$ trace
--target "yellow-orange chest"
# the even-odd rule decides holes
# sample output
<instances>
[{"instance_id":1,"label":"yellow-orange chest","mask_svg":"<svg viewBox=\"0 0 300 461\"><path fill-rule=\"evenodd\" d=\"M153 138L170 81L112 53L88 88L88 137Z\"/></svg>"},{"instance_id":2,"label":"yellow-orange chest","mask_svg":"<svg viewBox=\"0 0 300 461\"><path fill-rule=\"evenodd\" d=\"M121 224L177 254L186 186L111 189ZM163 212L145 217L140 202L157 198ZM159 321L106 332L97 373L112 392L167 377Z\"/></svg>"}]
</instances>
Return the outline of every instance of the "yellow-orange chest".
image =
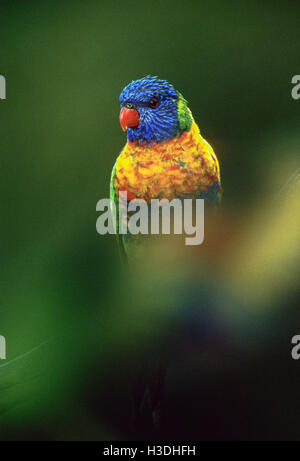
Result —
<instances>
[{"instance_id":1,"label":"yellow-orange chest","mask_svg":"<svg viewBox=\"0 0 300 461\"><path fill-rule=\"evenodd\" d=\"M174 139L157 144L143 145L128 142L116 161L115 168L114 186L117 197L119 191L127 191L128 199L143 198L149 203L152 198L166 198L170 200L176 197L185 197L193 195L200 191L206 192L211 186L220 183L218 160L211 146L201 137L197 124L193 122L189 131Z\"/></svg>"}]
</instances>

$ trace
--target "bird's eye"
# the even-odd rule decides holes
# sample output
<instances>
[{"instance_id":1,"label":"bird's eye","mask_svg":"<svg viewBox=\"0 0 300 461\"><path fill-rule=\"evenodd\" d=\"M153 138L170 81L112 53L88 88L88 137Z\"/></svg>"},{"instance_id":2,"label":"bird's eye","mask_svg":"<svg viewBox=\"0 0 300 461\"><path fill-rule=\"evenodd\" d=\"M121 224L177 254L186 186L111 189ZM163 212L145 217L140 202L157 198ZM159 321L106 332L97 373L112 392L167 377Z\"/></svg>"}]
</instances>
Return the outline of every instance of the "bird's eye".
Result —
<instances>
[{"instance_id":1,"label":"bird's eye","mask_svg":"<svg viewBox=\"0 0 300 461\"><path fill-rule=\"evenodd\" d=\"M149 103L149 107L152 108L156 108L158 106L159 102L157 98L153 98L151 99L150 99Z\"/></svg>"}]
</instances>

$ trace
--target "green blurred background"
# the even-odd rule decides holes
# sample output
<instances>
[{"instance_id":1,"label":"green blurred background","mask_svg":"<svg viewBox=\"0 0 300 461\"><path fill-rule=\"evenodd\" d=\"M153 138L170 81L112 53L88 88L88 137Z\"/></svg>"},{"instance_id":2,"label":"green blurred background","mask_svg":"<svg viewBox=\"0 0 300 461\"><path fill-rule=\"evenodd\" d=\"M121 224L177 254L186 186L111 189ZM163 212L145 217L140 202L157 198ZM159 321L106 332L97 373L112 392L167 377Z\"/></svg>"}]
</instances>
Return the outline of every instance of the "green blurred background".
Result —
<instances>
[{"instance_id":1,"label":"green blurred background","mask_svg":"<svg viewBox=\"0 0 300 461\"><path fill-rule=\"evenodd\" d=\"M264 199L266 189L276 192L297 166L300 149L300 103L291 98L291 76L300 73L300 3L289 1L274 2L268 1L150 1L103 2L89 1L0 2L0 73L7 79L7 100L0 102L1 194L1 223L0 332L7 340L7 361L0 364L0 438L95 439L130 437L126 424L127 399L125 389L130 387L130 379L126 382L127 364L148 341L144 321L146 317L137 300L144 302L142 292L136 297L120 267L115 240L112 236L98 236L95 229L97 200L108 196L111 168L126 139L119 126L119 93L128 82L148 74L166 79L184 94L203 135L213 146L219 158L224 190L223 206L244 211ZM171 379L168 411L174 423L172 430L167 420L162 437L196 436L205 438L263 437L295 436L294 418L271 430L272 411L255 432L253 422L242 430L238 416L216 426L207 416L211 414L209 405L201 407L207 418L200 424L195 415L185 425L190 432L183 432L182 419L188 420L184 392L177 392L176 384L183 373L179 372ZM161 289L149 290L146 303L156 308L148 314L150 341L157 326L175 320L169 317L175 302L165 285ZM233 397L222 407L225 396L215 389L221 408L214 404L214 416L230 412ZM231 389L241 369L237 364L235 371L217 379ZM211 386L214 365L210 365L210 378L200 379L206 392ZM288 329L284 340L288 362L290 335L298 333ZM39 345L38 349L12 363L7 362ZM253 406L241 396L243 414ZM156 316L161 304L168 307L166 315ZM253 369L265 369L261 356ZM249 378L253 372L243 363L243 371ZM197 400L202 394L195 385L193 397ZM264 394L258 385L253 400ZM295 363L291 374L299 380ZM109 408L101 406L101 401L110 402ZM291 309L297 304L291 294Z\"/></svg>"}]
</instances>

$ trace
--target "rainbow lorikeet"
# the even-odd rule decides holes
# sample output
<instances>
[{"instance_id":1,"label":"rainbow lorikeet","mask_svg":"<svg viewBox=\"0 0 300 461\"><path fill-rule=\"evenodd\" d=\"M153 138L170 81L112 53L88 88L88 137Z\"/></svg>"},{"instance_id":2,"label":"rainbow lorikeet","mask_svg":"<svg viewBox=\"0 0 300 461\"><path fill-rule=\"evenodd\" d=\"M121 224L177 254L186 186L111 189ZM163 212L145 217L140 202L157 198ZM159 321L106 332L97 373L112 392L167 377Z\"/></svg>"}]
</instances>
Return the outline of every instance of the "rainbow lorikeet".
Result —
<instances>
[{"instance_id":1,"label":"rainbow lorikeet","mask_svg":"<svg viewBox=\"0 0 300 461\"><path fill-rule=\"evenodd\" d=\"M151 199L202 198L210 202L216 203L220 202L222 193L218 160L212 148L202 136L184 97L169 83L156 77L146 76L127 85L120 95L120 123L123 130L127 130L127 143L118 158L112 170L110 195L118 211L119 199L119 192L126 191L128 201L135 199L143 199L149 204ZM117 232L122 254L126 256L130 250L130 235L119 235L118 220L117 215Z\"/></svg>"}]
</instances>

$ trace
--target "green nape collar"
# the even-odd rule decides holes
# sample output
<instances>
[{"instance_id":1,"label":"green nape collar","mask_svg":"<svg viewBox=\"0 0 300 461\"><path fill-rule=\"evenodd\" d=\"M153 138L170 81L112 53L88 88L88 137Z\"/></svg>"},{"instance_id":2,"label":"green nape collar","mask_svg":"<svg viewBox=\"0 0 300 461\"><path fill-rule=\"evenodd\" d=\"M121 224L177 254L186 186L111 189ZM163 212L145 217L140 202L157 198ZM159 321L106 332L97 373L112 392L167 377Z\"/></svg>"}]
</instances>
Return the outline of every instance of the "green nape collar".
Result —
<instances>
[{"instance_id":1,"label":"green nape collar","mask_svg":"<svg viewBox=\"0 0 300 461\"><path fill-rule=\"evenodd\" d=\"M177 91L178 97L177 105L178 117L179 127L181 132L185 131L189 131L193 120L192 115L188 107L187 102L180 92Z\"/></svg>"}]
</instances>

